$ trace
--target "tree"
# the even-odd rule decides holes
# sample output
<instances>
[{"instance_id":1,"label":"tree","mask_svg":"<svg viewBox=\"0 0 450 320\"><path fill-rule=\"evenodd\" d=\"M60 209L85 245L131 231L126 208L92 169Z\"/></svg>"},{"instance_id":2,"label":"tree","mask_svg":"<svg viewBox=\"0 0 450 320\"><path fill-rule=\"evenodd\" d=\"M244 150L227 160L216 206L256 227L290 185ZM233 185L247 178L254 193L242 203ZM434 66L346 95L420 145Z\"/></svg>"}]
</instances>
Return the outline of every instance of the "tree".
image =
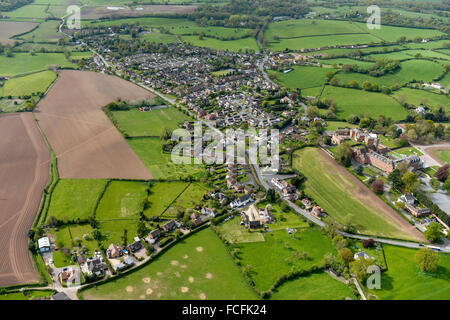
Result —
<instances>
[{"instance_id":1,"label":"tree","mask_svg":"<svg viewBox=\"0 0 450 320\"><path fill-rule=\"evenodd\" d=\"M149 230L147 226L143 220L139 220L137 227L137 233L140 238L143 238L148 234Z\"/></svg>"},{"instance_id":2,"label":"tree","mask_svg":"<svg viewBox=\"0 0 450 320\"><path fill-rule=\"evenodd\" d=\"M364 248L370 248L374 246L375 244L375 240L370 238L371 239L366 239L362 240L362 244Z\"/></svg>"},{"instance_id":3,"label":"tree","mask_svg":"<svg viewBox=\"0 0 450 320\"><path fill-rule=\"evenodd\" d=\"M383 193L384 189L384 182L382 180L378 179L371 184L371 186L372 190L376 193L379 194Z\"/></svg>"},{"instance_id":4,"label":"tree","mask_svg":"<svg viewBox=\"0 0 450 320\"><path fill-rule=\"evenodd\" d=\"M416 174L409 171L403 175L401 180L402 180L404 187L405 191L411 193L416 190L419 184L419 180L417 175Z\"/></svg>"},{"instance_id":5,"label":"tree","mask_svg":"<svg viewBox=\"0 0 450 320\"><path fill-rule=\"evenodd\" d=\"M344 238L344 237L340 235L336 235L332 240L334 246L335 246L337 250L341 250L347 247L348 245L348 240Z\"/></svg>"},{"instance_id":6,"label":"tree","mask_svg":"<svg viewBox=\"0 0 450 320\"><path fill-rule=\"evenodd\" d=\"M429 248L422 248L417 251L417 252L415 256L415 259L419 266L419 268L423 271L428 272L432 272L436 270L438 266L439 259L439 255L436 252Z\"/></svg>"},{"instance_id":7,"label":"tree","mask_svg":"<svg viewBox=\"0 0 450 320\"><path fill-rule=\"evenodd\" d=\"M402 187L401 172L396 168L389 174L388 179L392 184L395 188L400 188Z\"/></svg>"},{"instance_id":8,"label":"tree","mask_svg":"<svg viewBox=\"0 0 450 320\"><path fill-rule=\"evenodd\" d=\"M355 173L361 176L362 174L363 176L363 171L364 169L362 165L357 165L355 169Z\"/></svg>"},{"instance_id":9,"label":"tree","mask_svg":"<svg viewBox=\"0 0 450 320\"><path fill-rule=\"evenodd\" d=\"M352 272L356 277L359 282L363 282L367 278L368 274L367 271L369 267L370 266L374 264L374 261L371 259L366 259L362 257L350 263L351 272Z\"/></svg>"},{"instance_id":10,"label":"tree","mask_svg":"<svg viewBox=\"0 0 450 320\"><path fill-rule=\"evenodd\" d=\"M91 234L92 234L92 236L95 240L99 241L101 238L101 234L99 230L95 229L94 229Z\"/></svg>"},{"instance_id":11,"label":"tree","mask_svg":"<svg viewBox=\"0 0 450 320\"><path fill-rule=\"evenodd\" d=\"M339 256L342 261L348 265L354 260L354 256L352 252L349 248L344 248L340 250L339 251Z\"/></svg>"},{"instance_id":12,"label":"tree","mask_svg":"<svg viewBox=\"0 0 450 320\"><path fill-rule=\"evenodd\" d=\"M447 164L442 166L435 172L434 176L435 178L441 181L445 181L448 177L449 165Z\"/></svg>"},{"instance_id":13,"label":"tree","mask_svg":"<svg viewBox=\"0 0 450 320\"><path fill-rule=\"evenodd\" d=\"M335 158L337 162L345 166L349 166L351 163L350 154L351 156L351 149L349 144L345 143L341 143L338 147L335 154Z\"/></svg>"},{"instance_id":14,"label":"tree","mask_svg":"<svg viewBox=\"0 0 450 320\"><path fill-rule=\"evenodd\" d=\"M439 223L435 222L431 222L428 227L426 231L424 233L425 238L431 242L434 243L441 243L442 241L443 234L441 230L441 226Z\"/></svg>"}]
</instances>

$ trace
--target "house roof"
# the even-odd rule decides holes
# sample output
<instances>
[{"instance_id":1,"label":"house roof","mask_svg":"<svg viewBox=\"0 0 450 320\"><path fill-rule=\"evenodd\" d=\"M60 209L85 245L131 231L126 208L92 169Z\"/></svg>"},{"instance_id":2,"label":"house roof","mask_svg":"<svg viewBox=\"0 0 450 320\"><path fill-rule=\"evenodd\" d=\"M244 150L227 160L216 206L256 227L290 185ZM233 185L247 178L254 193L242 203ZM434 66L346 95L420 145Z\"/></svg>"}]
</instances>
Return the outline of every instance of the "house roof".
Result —
<instances>
[{"instance_id":1,"label":"house roof","mask_svg":"<svg viewBox=\"0 0 450 320\"><path fill-rule=\"evenodd\" d=\"M38 245L39 249L42 248L46 247L50 247L50 241L48 237L44 237L39 239L38 240Z\"/></svg>"},{"instance_id":2,"label":"house roof","mask_svg":"<svg viewBox=\"0 0 450 320\"><path fill-rule=\"evenodd\" d=\"M52 294L52 299L55 300L72 300L63 292L59 292L57 293L53 295Z\"/></svg>"}]
</instances>

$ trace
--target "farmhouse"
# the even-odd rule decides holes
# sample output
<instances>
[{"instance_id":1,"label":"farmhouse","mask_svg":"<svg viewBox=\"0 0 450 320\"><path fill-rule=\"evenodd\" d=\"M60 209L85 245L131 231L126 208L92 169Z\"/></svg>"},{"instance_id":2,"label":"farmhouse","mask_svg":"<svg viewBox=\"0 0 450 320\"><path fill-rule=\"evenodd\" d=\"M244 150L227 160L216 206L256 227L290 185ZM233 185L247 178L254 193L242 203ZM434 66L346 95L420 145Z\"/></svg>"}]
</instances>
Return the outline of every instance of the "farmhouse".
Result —
<instances>
[{"instance_id":1,"label":"farmhouse","mask_svg":"<svg viewBox=\"0 0 450 320\"><path fill-rule=\"evenodd\" d=\"M414 204L415 200L415 199L413 195L414 194L405 194L401 196L398 199L398 201L402 202L406 204Z\"/></svg>"},{"instance_id":2,"label":"farmhouse","mask_svg":"<svg viewBox=\"0 0 450 320\"><path fill-rule=\"evenodd\" d=\"M270 207L268 204L264 210L259 210L255 205L251 205L247 210L241 213L241 216L242 220L247 227L248 228L258 228L267 223L269 223L274 222L274 218L269 209Z\"/></svg>"}]
</instances>

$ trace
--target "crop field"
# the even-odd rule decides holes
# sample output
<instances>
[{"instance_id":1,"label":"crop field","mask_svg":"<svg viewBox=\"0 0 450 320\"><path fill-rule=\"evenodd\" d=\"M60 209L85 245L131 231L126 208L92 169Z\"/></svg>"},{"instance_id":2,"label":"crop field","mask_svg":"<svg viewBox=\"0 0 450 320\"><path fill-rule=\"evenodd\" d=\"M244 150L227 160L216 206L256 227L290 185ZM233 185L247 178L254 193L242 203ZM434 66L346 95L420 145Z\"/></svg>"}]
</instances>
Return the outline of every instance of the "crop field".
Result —
<instances>
[{"instance_id":1,"label":"crop field","mask_svg":"<svg viewBox=\"0 0 450 320\"><path fill-rule=\"evenodd\" d=\"M336 87L326 86L320 98L331 98L336 102L337 108L337 116L342 119L346 119L350 114L359 115L363 115L367 114L373 117L377 117L379 115L388 115L395 120L405 119L407 112L397 101L390 97L380 93L368 92L360 90Z\"/></svg>"},{"instance_id":2,"label":"crop field","mask_svg":"<svg viewBox=\"0 0 450 320\"><path fill-rule=\"evenodd\" d=\"M403 88L399 90L394 92L392 96L399 101L404 101L411 105L413 105L417 107L421 105L425 105L429 107L434 107L441 106L445 109L450 110L450 99L446 95L442 94L437 94L423 90L413 89L407 88Z\"/></svg>"},{"instance_id":3,"label":"crop field","mask_svg":"<svg viewBox=\"0 0 450 320\"><path fill-rule=\"evenodd\" d=\"M199 183L194 182L189 185L185 191L181 194L179 196L175 201L171 203L170 207L163 213L162 217L167 218L175 218L178 210L183 211L189 208L193 208L197 204L201 203L204 194L208 191L205 186L204 186Z\"/></svg>"},{"instance_id":4,"label":"crop field","mask_svg":"<svg viewBox=\"0 0 450 320\"><path fill-rule=\"evenodd\" d=\"M0 169L0 195L2 199L0 221L0 248L2 255L0 259L0 286L7 286L15 284L31 283L40 280L35 270L29 253L27 231L31 228L40 205L43 189L49 179L50 154L44 139L43 139L31 113L23 113L0 116Z\"/></svg>"},{"instance_id":5,"label":"crop field","mask_svg":"<svg viewBox=\"0 0 450 320\"><path fill-rule=\"evenodd\" d=\"M2 65L2 68L0 72L0 76L11 76L29 73L42 70L48 69L49 66L57 65L63 67L75 68L76 65L66 60L63 53L37 53L33 56L28 53L15 53L13 57L7 57L4 55L0 55L0 65Z\"/></svg>"},{"instance_id":6,"label":"crop field","mask_svg":"<svg viewBox=\"0 0 450 320\"><path fill-rule=\"evenodd\" d=\"M56 78L56 74L52 71L48 70L36 73L35 73L20 77L12 78L7 80L3 88L0 88L0 92L4 91L3 92L3 96L10 96L17 97L25 95L31 95L35 93L41 92L45 92L47 89Z\"/></svg>"},{"instance_id":7,"label":"crop field","mask_svg":"<svg viewBox=\"0 0 450 320\"><path fill-rule=\"evenodd\" d=\"M341 223L347 219L351 219L361 233L368 234L374 234L382 236L389 237L420 240L422 237L419 232L379 198L355 177L348 172L345 168L339 165L330 157L322 151L314 148L305 148L294 153L293 166L301 172L307 177L305 184L305 193L313 197L318 204L332 217Z\"/></svg>"},{"instance_id":8,"label":"crop field","mask_svg":"<svg viewBox=\"0 0 450 320\"><path fill-rule=\"evenodd\" d=\"M438 254L440 258L437 271L434 273L421 272L415 260L416 250L406 248L402 248L388 245L384 245L384 251L388 267L388 271L381 273L381 290L370 290L370 292L376 295L383 300L446 300L450 299L450 287L448 283L450 280L450 255L443 253Z\"/></svg>"},{"instance_id":9,"label":"crop field","mask_svg":"<svg viewBox=\"0 0 450 320\"><path fill-rule=\"evenodd\" d=\"M353 80L357 81L361 87L365 81L378 84L380 86L392 86L396 84L400 86L413 81L420 81L429 82L433 79L441 74L444 70L442 65L432 61L414 59L401 62L400 66L401 68L397 72L378 77L373 77L367 74L353 73L348 73L342 72L336 75L336 78L342 83L346 84Z\"/></svg>"},{"instance_id":10,"label":"crop field","mask_svg":"<svg viewBox=\"0 0 450 320\"><path fill-rule=\"evenodd\" d=\"M303 89L321 86L325 83L326 79L326 74L331 71L331 72L336 71L336 69L328 68L324 68L304 66L296 66L293 71L286 74L282 72L273 71L269 71L269 74L275 74L278 82L282 85L290 89L298 88Z\"/></svg>"},{"instance_id":11,"label":"crop field","mask_svg":"<svg viewBox=\"0 0 450 320\"><path fill-rule=\"evenodd\" d=\"M343 283L334 279L329 275L324 272L322 273L315 273L292 280L286 282L274 291L270 298L273 300L343 300L346 298L354 299L355 298L351 290Z\"/></svg>"},{"instance_id":12,"label":"crop field","mask_svg":"<svg viewBox=\"0 0 450 320\"><path fill-rule=\"evenodd\" d=\"M27 32L31 30L38 25L36 24L38 23L26 22L0 21L0 44L14 44L15 40L10 38L14 36L15 35L21 34Z\"/></svg>"},{"instance_id":13,"label":"crop field","mask_svg":"<svg viewBox=\"0 0 450 320\"><path fill-rule=\"evenodd\" d=\"M189 185L189 182L176 181L172 182L155 182L151 184L148 200L151 206L145 210L144 213L147 217L160 216L178 196L180 196L183 192Z\"/></svg>"},{"instance_id":14,"label":"crop field","mask_svg":"<svg viewBox=\"0 0 450 320\"><path fill-rule=\"evenodd\" d=\"M106 180L73 179L61 179L58 182L52 194L49 210L47 214L47 217L53 216L60 220L65 222L79 220L87 220L89 216L92 216L96 202L106 184Z\"/></svg>"},{"instance_id":15,"label":"crop field","mask_svg":"<svg viewBox=\"0 0 450 320\"><path fill-rule=\"evenodd\" d=\"M206 47L217 50L226 50L232 52L251 50L258 52L259 48L254 38L250 37L240 39L223 41L217 39L204 37L201 41L198 36L182 36L182 40L193 45L201 47Z\"/></svg>"},{"instance_id":16,"label":"crop field","mask_svg":"<svg viewBox=\"0 0 450 320\"><path fill-rule=\"evenodd\" d=\"M116 77L92 72L70 71L60 71L58 80L46 96L37 106L36 116L51 145L58 159L58 165L61 178L103 179L108 178L139 179L150 179L151 175L101 109L106 104L120 97L124 100L133 100L153 97L149 92L131 83Z\"/></svg>"},{"instance_id":17,"label":"crop field","mask_svg":"<svg viewBox=\"0 0 450 320\"><path fill-rule=\"evenodd\" d=\"M40 23L39 27L31 32L24 35L19 38L27 41L38 42L56 42L63 37L58 31L58 27L60 23L59 21L51 20Z\"/></svg>"},{"instance_id":18,"label":"crop field","mask_svg":"<svg viewBox=\"0 0 450 320\"><path fill-rule=\"evenodd\" d=\"M151 174L154 179L161 179L176 180L182 178L186 178L190 176L199 179L205 176L205 172L202 165L192 164L176 164L172 162L170 153L164 153L162 149L162 141L158 138L141 138L137 139L128 139L126 140L132 149L137 155Z\"/></svg>"},{"instance_id":19,"label":"crop field","mask_svg":"<svg viewBox=\"0 0 450 320\"><path fill-rule=\"evenodd\" d=\"M302 269L307 269L320 264L325 254L329 252L335 253L336 251L332 244L330 239L326 236L318 229L310 227L298 228L296 233L290 234L285 230L277 230L264 234L264 242L254 242L240 243L238 255L242 266L250 265L251 269L250 274L255 283L256 288L263 291L268 290L281 275L286 274L295 266ZM300 253L305 252L309 255L309 259L303 260L297 257L296 252Z\"/></svg>"},{"instance_id":20,"label":"crop field","mask_svg":"<svg viewBox=\"0 0 450 320\"><path fill-rule=\"evenodd\" d=\"M139 219L139 215L142 204L146 196L147 183L127 181L112 181L109 185L100 202L97 209L95 218L100 221L104 220L127 219Z\"/></svg>"},{"instance_id":21,"label":"crop field","mask_svg":"<svg viewBox=\"0 0 450 320\"><path fill-rule=\"evenodd\" d=\"M227 300L246 299L251 300L258 298L247 285L242 275L224 246L211 229L207 229L198 232L180 243L170 248L144 267L123 277L81 292L84 299L110 299L114 300L123 299L178 299L199 300L210 299Z\"/></svg>"},{"instance_id":22,"label":"crop field","mask_svg":"<svg viewBox=\"0 0 450 320\"><path fill-rule=\"evenodd\" d=\"M130 137L137 136L143 136L160 137L166 128L172 130L179 128L178 124L187 120L191 122L195 120L173 107L166 108L143 112L136 109L132 109L128 111L114 111L113 114L114 118L119 122L121 129L125 131Z\"/></svg>"}]
</instances>

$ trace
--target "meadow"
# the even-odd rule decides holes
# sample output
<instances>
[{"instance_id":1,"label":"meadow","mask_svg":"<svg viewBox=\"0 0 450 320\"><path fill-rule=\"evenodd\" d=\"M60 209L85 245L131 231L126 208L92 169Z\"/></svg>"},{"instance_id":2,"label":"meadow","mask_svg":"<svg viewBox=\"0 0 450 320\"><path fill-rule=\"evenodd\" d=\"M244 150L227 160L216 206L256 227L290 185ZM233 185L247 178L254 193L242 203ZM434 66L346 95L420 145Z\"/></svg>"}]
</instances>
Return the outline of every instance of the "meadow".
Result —
<instances>
[{"instance_id":1,"label":"meadow","mask_svg":"<svg viewBox=\"0 0 450 320\"><path fill-rule=\"evenodd\" d=\"M250 37L233 40L217 40L219 39L205 37L201 40L199 36L181 36L182 40L193 45L201 47L206 47L217 50L224 50L232 52L243 52L247 50L252 50L258 53L259 48L254 38Z\"/></svg>"},{"instance_id":2,"label":"meadow","mask_svg":"<svg viewBox=\"0 0 450 320\"><path fill-rule=\"evenodd\" d=\"M366 23L355 23L361 30L365 30L376 37L384 40L389 42L393 42L398 40L401 36L405 36L407 40L414 39L415 37L430 38L443 35L445 34L440 31L432 29L425 29L402 27L390 26L382 25L380 29L368 29Z\"/></svg>"},{"instance_id":3,"label":"meadow","mask_svg":"<svg viewBox=\"0 0 450 320\"><path fill-rule=\"evenodd\" d=\"M356 125L341 121L326 121L327 124L325 128L326 131L334 131L339 128L352 128L359 127Z\"/></svg>"},{"instance_id":4,"label":"meadow","mask_svg":"<svg viewBox=\"0 0 450 320\"><path fill-rule=\"evenodd\" d=\"M145 136L160 137L166 128L172 131L177 128L179 123L183 123L185 121L194 121L192 118L186 115L174 107L170 107L144 112L140 111L136 108L126 111L114 111L113 116L118 122L122 130L124 130L130 137L137 136Z\"/></svg>"},{"instance_id":5,"label":"meadow","mask_svg":"<svg viewBox=\"0 0 450 320\"><path fill-rule=\"evenodd\" d=\"M449 105L450 99L446 95L442 94L438 94L426 91L427 90L422 90L407 88L401 88L400 90L393 92L392 96L399 101L406 102L411 105L418 107L421 105L425 105L429 107L434 107L441 106L445 109L450 110L450 103Z\"/></svg>"},{"instance_id":6,"label":"meadow","mask_svg":"<svg viewBox=\"0 0 450 320\"><path fill-rule=\"evenodd\" d=\"M56 20L49 20L39 24L39 27L35 29L31 32L19 37L19 39L22 39L26 41L39 42L54 42L56 43L59 39L63 37L58 31L59 24L60 24L59 20L55 21Z\"/></svg>"},{"instance_id":7,"label":"meadow","mask_svg":"<svg viewBox=\"0 0 450 320\"><path fill-rule=\"evenodd\" d=\"M324 59L319 61L323 64L332 65L340 65L338 66L347 65L357 65L363 67L369 67L373 65L373 62L366 61L353 59L347 58L338 58L334 59Z\"/></svg>"},{"instance_id":8,"label":"meadow","mask_svg":"<svg viewBox=\"0 0 450 320\"><path fill-rule=\"evenodd\" d=\"M203 199L204 194L208 191L205 186L197 182L193 182L185 189L183 193L182 193L171 203L169 208L163 213L162 218L176 218L177 211L184 211L189 208L192 208L201 203Z\"/></svg>"},{"instance_id":9,"label":"meadow","mask_svg":"<svg viewBox=\"0 0 450 320\"><path fill-rule=\"evenodd\" d=\"M291 72L287 73L269 70L268 73L271 75L276 75L277 82L282 85L290 89L298 88L303 89L314 87L322 86L326 80L326 74L331 71L331 72L336 71L336 69L330 68L324 68L305 66L295 66Z\"/></svg>"},{"instance_id":10,"label":"meadow","mask_svg":"<svg viewBox=\"0 0 450 320\"><path fill-rule=\"evenodd\" d=\"M123 299L175 299L198 300L208 299L215 300L257 299L256 295L247 285L242 275L224 246L211 229L205 229L194 234L162 253L146 266L123 277L81 292L84 299L110 299L114 300Z\"/></svg>"},{"instance_id":11,"label":"meadow","mask_svg":"<svg viewBox=\"0 0 450 320\"><path fill-rule=\"evenodd\" d=\"M142 203L146 196L146 190L149 183L129 181L112 181L101 199L96 212L95 218L100 221L105 220L128 219L139 219L139 215Z\"/></svg>"},{"instance_id":12,"label":"meadow","mask_svg":"<svg viewBox=\"0 0 450 320\"><path fill-rule=\"evenodd\" d=\"M330 98L336 102L337 108L337 116L341 119L345 119L350 115L369 115L375 118L380 115L388 115L395 120L400 120L406 118L407 112L397 101L390 97L380 93L368 92L361 90L344 88L338 87L326 86L322 93L321 98L323 99Z\"/></svg>"},{"instance_id":13,"label":"meadow","mask_svg":"<svg viewBox=\"0 0 450 320\"><path fill-rule=\"evenodd\" d=\"M77 220L87 220L89 216L93 215L96 202L106 184L106 180L73 179L61 179L58 182L52 194L51 200L48 212L47 217L53 216L60 220L65 222Z\"/></svg>"},{"instance_id":14,"label":"meadow","mask_svg":"<svg viewBox=\"0 0 450 320\"><path fill-rule=\"evenodd\" d=\"M306 148L296 151L293 155L293 167L305 175L307 179L305 183L305 193L310 196L333 218L342 223L350 219L360 233L369 234L375 234L381 236L408 239L414 238L408 231L410 228L409 224L404 220L366 187L355 178L342 167L334 163L334 160L324 154L320 153L318 149L312 148Z\"/></svg>"},{"instance_id":15,"label":"meadow","mask_svg":"<svg viewBox=\"0 0 450 320\"><path fill-rule=\"evenodd\" d=\"M40 92L44 93L51 84L56 78L56 74L52 71L48 70L44 71L35 73L20 77L12 78L7 80L3 88L3 96L11 96L16 97L20 96L27 95L31 96L32 94ZM2 90L0 87L0 92Z\"/></svg>"},{"instance_id":16,"label":"meadow","mask_svg":"<svg viewBox=\"0 0 450 320\"><path fill-rule=\"evenodd\" d=\"M343 283L334 279L323 271L322 273L315 273L305 276L300 277L284 283L274 291L270 298L273 300L343 300L346 298L356 299L355 298L351 290Z\"/></svg>"},{"instance_id":17,"label":"meadow","mask_svg":"<svg viewBox=\"0 0 450 320\"><path fill-rule=\"evenodd\" d=\"M35 4L30 4L21 7L10 12L5 13L5 15L13 19L20 18L24 18L29 19L38 18L43 19L47 17L48 15L46 11L47 9L47 5Z\"/></svg>"},{"instance_id":18,"label":"meadow","mask_svg":"<svg viewBox=\"0 0 450 320\"><path fill-rule=\"evenodd\" d=\"M7 57L4 55L0 55L0 65L2 65L2 69L0 71L0 76L12 76L30 73L47 69L51 66L56 65L62 67L75 68L76 65L66 60L63 53L36 53L35 55L31 55L28 53L15 53L13 57Z\"/></svg>"},{"instance_id":19,"label":"meadow","mask_svg":"<svg viewBox=\"0 0 450 320\"><path fill-rule=\"evenodd\" d=\"M188 188L189 182L175 181L173 182L156 182L152 183L150 189L150 193L148 199L150 207L145 210L144 213L147 217L158 216L162 215L164 211L168 208L170 204Z\"/></svg>"},{"instance_id":20,"label":"meadow","mask_svg":"<svg viewBox=\"0 0 450 320\"><path fill-rule=\"evenodd\" d=\"M380 300L448 300L450 297L450 255L443 253L438 254L440 258L437 271L434 273L427 273L420 270L415 260L416 250L387 245L383 245L388 270L381 274L381 290L370 290L371 293L376 295Z\"/></svg>"},{"instance_id":21,"label":"meadow","mask_svg":"<svg viewBox=\"0 0 450 320\"><path fill-rule=\"evenodd\" d=\"M120 220L100 221L98 224L98 228L102 236L101 241L104 247L108 247L112 243L119 245L124 245L123 238L126 229L126 246L134 241L134 237L138 236L137 232L138 220L134 219L135 220Z\"/></svg>"}]
</instances>

